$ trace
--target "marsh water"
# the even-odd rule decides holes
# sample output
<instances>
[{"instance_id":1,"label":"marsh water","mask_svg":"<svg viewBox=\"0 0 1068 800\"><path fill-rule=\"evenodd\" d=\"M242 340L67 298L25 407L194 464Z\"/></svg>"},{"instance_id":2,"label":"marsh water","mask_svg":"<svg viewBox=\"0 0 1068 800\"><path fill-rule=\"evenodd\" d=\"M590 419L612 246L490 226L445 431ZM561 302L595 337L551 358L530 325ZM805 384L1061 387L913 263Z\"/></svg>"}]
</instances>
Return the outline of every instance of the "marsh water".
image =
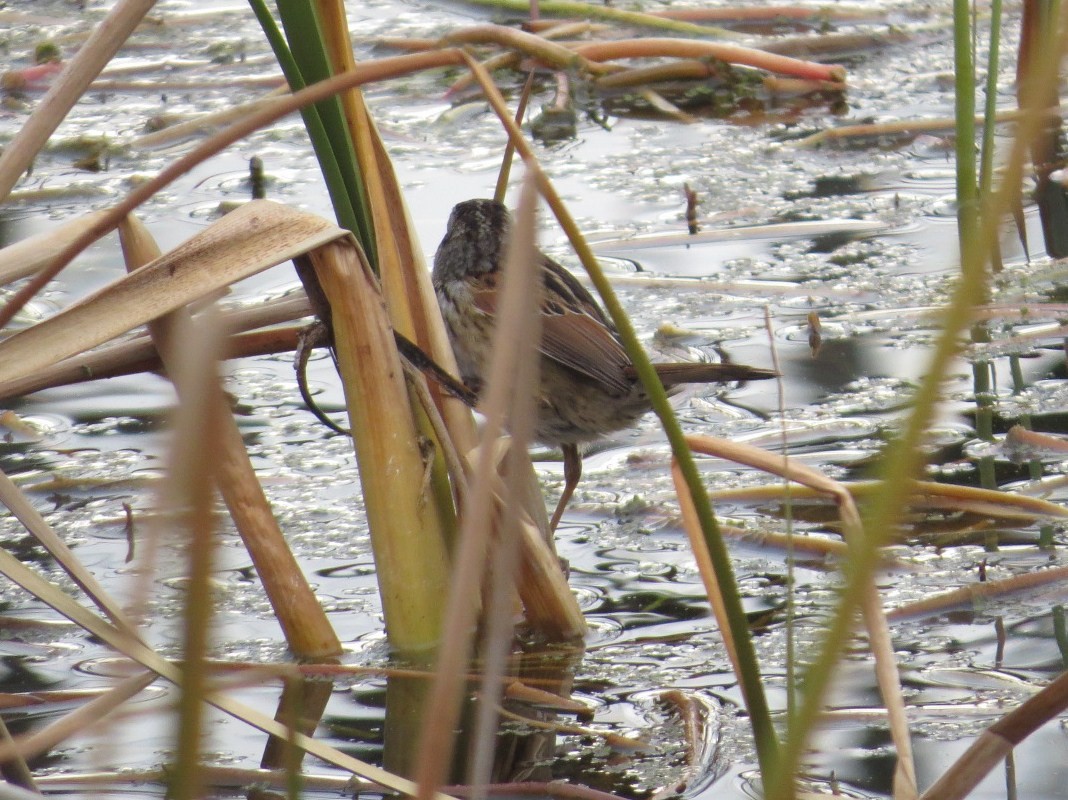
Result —
<instances>
[{"instance_id":1,"label":"marsh water","mask_svg":"<svg viewBox=\"0 0 1068 800\"><path fill-rule=\"evenodd\" d=\"M575 135L537 145L539 158L595 247L648 348L664 359L721 356L759 366L779 365L783 381L687 392L675 404L687 430L756 444L844 479L866 478L925 370L938 320L928 310L946 300L958 268L952 146L949 133L859 139L812 149L796 143L805 134L848 123L952 116L949 4L884 4L884 21L863 30L907 32L907 37L836 58L850 71L845 96L813 102L770 97L722 115L694 108L689 124L657 117L633 98L580 93ZM562 731L530 770L637 798L685 780L684 797L755 797L756 764L740 697L680 520L664 437L653 418L590 449L581 486L556 537L591 630L574 668L574 696L591 706L587 728L645 739L643 748L615 752L597 735ZM101 86L85 95L0 215L3 245L110 203L190 147L190 139L152 147L136 146L149 118L181 120L258 97L278 70L246 5L162 1ZM117 596L129 590L125 504L138 526L155 508L154 483L166 467L172 389L161 376L140 375L42 391L7 403L25 423L0 442L0 462L80 557ZM324 428L299 401L290 355L234 361L226 370L242 433L286 536L346 647L345 663L381 667L388 658L351 441ZM1056 583L1027 592L959 605L894 622L892 630L907 699L921 788L931 784L981 731L1062 671L1068 662L1063 610L1068 592ZM435 72L369 88L368 96L429 259L454 202L492 193L505 137L478 94L446 95L452 77ZM1036 211L1024 206L1025 238L1007 228L994 301L1008 307L1031 304L1028 317L994 322L995 341L1030 335L976 354L996 361L995 424L999 435L1025 415L1036 430L1059 433L1066 427L1061 307L1042 314L1036 304L1059 300L1059 265L1045 255ZM1063 565L1064 528L1042 522L990 522L948 511L910 516L911 527L878 582L890 609L950 588ZM839 576L831 557L794 557L761 544L759 533L786 529L778 501L717 503L720 516L754 535L730 545L774 709L785 705L787 630L805 647L817 639ZM329 203L299 119L290 117L209 161L142 207L142 218L165 249L185 240L248 194L247 160L263 159L270 198L331 218ZM813 791L888 797L893 756L868 654L859 642L846 659L808 762ZM2 588L3 692L98 690L123 671L106 647L9 584ZM75 778L94 771L153 770L166 763L172 746L167 688L153 687L117 723L60 745L39 766L45 790L100 796ZM221 659L259 663L286 661L286 646L239 538L220 515L215 650ZM975 435L971 367L962 359L944 387L945 402L927 436L930 479L977 486L979 456L992 456L1001 488L1033 491L1033 473ZM1068 798L1068 725L1063 717L1044 725L980 785L973 797ZM25 0L0 8L0 33L8 66L27 62L36 42L52 39L69 55L110 4ZM376 37L433 37L492 16L459 4L374 0L349 9L358 58L383 54ZM370 761L381 759L383 678L336 680L318 737ZM26 313L20 324L42 317L124 274L119 247L111 236L82 256ZM178 655L183 582L177 546L156 583L148 639L166 656ZM219 713L211 717L205 758L214 766L257 767L263 735ZM300 289L287 264L236 286L226 302L250 303ZM4 714L14 733L33 730L73 708L75 695L60 695ZM709 457L699 465L712 489L773 484L771 476ZM66 580L12 518L0 517L2 544L59 582ZM693 701L705 726L696 764L686 764L684 726L665 694L674 689ZM323 408L340 412L344 401L332 362L323 354L311 362L311 384ZM0 141L10 140L43 92L31 87L8 95L0 112ZM830 538L829 505L796 509L796 533ZM540 241L549 252L580 273L560 231L546 219ZM105 790L121 797L162 797L160 784L116 781ZM697 191L702 234L687 238L683 184ZM551 501L562 482L561 466L549 452L537 465ZM271 713L277 686L239 689L240 698ZM1014 107L1012 53L1001 64L999 105ZM1036 459L1047 479L1064 473L1061 455ZM813 311L822 319L822 344L813 353L807 319ZM532 109L552 101L554 82L538 82ZM1052 479L1041 496L1063 504L1068 491ZM1006 42L1017 42L1016 10L1006 19ZM340 779L342 773L312 761L307 771ZM75 166L95 150L100 172ZM500 76L512 96L522 76Z\"/></svg>"}]
</instances>

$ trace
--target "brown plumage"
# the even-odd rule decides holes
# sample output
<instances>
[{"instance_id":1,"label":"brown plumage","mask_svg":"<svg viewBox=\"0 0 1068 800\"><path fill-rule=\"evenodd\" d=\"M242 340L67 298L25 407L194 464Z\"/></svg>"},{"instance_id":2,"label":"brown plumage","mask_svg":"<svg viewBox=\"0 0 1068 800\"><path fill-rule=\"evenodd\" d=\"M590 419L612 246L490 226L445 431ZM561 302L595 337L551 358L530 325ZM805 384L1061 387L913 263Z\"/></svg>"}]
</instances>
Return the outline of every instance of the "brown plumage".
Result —
<instances>
[{"instance_id":1,"label":"brown plumage","mask_svg":"<svg viewBox=\"0 0 1068 800\"><path fill-rule=\"evenodd\" d=\"M587 290L564 268L539 251L545 290L543 295L539 411L535 437L543 443L562 447L565 459L565 487L551 524L554 529L581 473L578 445L630 426L651 407L615 327ZM445 235L434 258L433 284L464 383L478 393L483 381L483 370L489 362L499 275L511 221L509 211L497 201L477 199L459 203L452 211ZM775 378L773 371L732 364L694 363L655 364L659 376L669 390L680 384Z\"/></svg>"}]
</instances>

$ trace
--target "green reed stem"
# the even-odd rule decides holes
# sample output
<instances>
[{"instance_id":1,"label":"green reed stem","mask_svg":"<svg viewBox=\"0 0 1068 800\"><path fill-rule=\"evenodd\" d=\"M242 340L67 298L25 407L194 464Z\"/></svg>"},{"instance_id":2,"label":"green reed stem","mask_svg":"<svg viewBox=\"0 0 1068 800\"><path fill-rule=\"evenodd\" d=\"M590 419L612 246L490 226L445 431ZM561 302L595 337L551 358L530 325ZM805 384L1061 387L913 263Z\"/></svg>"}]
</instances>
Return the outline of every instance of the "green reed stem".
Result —
<instances>
[{"instance_id":1,"label":"green reed stem","mask_svg":"<svg viewBox=\"0 0 1068 800\"><path fill-rule=\"evenodd\" d=\"M866 506L864 515L866 540L852 547L844 569L845 585L817 656L806 671L802 683L802 701L796 713L791 714L780 770L766 788L766 797L775 799L795 797L794 777L798 772L812 730L820 716L841 652L852 633L862 597L879 561L879 549L897 530L909 498L911 481L923 464L923 442L940 398L940 385L958 353L960 336L967 330L973 307L981 303L986 294L985 257L997 235L995 225L984 229L979 223L976 175L973 72L968 0L954 0L957 134L959 222L962 273L942 319L944 329L935 344L930 363L913 402L913 409L899 437L887 447L882 472L883 487ZM1007 197L1019 190L1020 169L1008 168L999 201L991 206L1000 211Z\"/></svg>"},{"instance_id":2,"label":"green reed stem","mask_svg":"<svg viewBox=\"0 0 1068 800\"><path fill-rule=\"evenodd\" d=\"M1001 24L1001 0L993 0L990 19L990 40L986 71L985 97L978 186L976 190L980 203L978 224L990 224L989 200L992 184L996 114L997 85ZM977 437L986 442L994 441L993 421L996 404L996 383L993 378L993 361L975 361L973 365L973 393L976 404L975 428ZM996 489L995 465L992 455L979 458L978 466L980 485L987 489ZM991 337L987 324L972 327L972 341L976 343L990 343ZM990 533L987 543L988 549L997 549L996 534ZM958 149L964 139L958 137ZM978 26L973 21L973 30L977 32ZM974 84L970 90L974 98ZM961 91L969 91L965 85ZM963 227L959 228L963 237Z\"/></svg>"},{"instance_id":3,"label":"green reed stem","mask_svg":"<svg viewBox=\"0 0 1068 800\"><path fill-rule=\"evenodd\" d=\"M357 238L375 268L377 255L373 226L359 169L340 103L335 96L300 110L322 173L339 225L351 231ZM264 0L248 0L293 92L330 76L330 66L314 6L307 0L279 0L278 6L286 36L280 31Z\"/></svg>"}]
</instances>

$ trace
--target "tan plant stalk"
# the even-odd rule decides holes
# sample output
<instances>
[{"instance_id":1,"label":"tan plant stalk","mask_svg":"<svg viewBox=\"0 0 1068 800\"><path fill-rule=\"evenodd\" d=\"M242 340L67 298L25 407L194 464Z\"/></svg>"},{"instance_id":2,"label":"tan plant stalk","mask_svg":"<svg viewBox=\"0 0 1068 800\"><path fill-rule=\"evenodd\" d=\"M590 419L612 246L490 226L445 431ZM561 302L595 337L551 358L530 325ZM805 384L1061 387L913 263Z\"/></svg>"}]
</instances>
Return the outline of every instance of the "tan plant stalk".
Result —
<instances>
[{"instance_id":1,"label":"tan plant stalk","mask_svg":"<svg viewBox=\"0 0 1068 800\"><path fill-rule=\"evenodd\" d=\"M390 645L411 658L426 654L439 645L449 562L438 508L422 491L429 465L420 442L390 324L380 290L361 252L352 240L344 240L309 253L308 258L329 301L335 343L355 445Z\"/></svg>"},{"instance_id":2,"label":"tan plant stalk","mask_svg":"<svg viewBox=\"0 0 1068 800\"><path fill-rule=\"evenodd\" d=\"M163 658L142 641L126 635L103 619L77 603L65 593L15 558L5 550L0 549L0 573L53 608L65 617L103 641L117 651L176 685L181 684L181 671L177 665ZM315 757L402 794L415 795L415 784L373 765L361 761L304 734L297 733L292 736L294 744ZM224 712L268 734L283 738L290 736L287 728L264 714L218 692L207 695L207 702ZM433 800L454 800L448 794L436 793Z\"/></svg>"},{"instance_id":3,"label":"tan plant stalk","mask_svg":"<svg viewBox=\"0 0 1068 800\"><path fill-rule=\"evenodd\" d=\"M922 800L963 800L997 764L1032 733L1068 708L1068 672L1063 672L1057 678L985 731L968 749L922 796Z\"/></svg>"},{"instance_id":4,"label":"tan plant stalk","mask_svg":"<svg viewBox=\"0 0 1068 800\"><path fill-rule=\"evenodd\" d=\"M533 438L538 409L537 400L540 377L541 301L543 290L536 252L536 192L533 180L528 176L523 182L503 269L499 323L495 332L494 353L488 374L487 411L494 411L498 390L507 402L503 413L511 439L506 449L503 466L503 501L499 503L500 519L489 563L488 600L483 623L484 632L480 649L484 670L476 715L469 782L478 787L491 781L499 714L501 681L514 640L512 605L520 566L524 501L531 500L529 478L533 473L527 450ZM452 688L458 693L463 689L457 679ZM488 451L482 448L481 457L487 457Z\"/></svg>"},{"instance_id":5,"label":"tan plant stalk","mask_svg":"<svg viewBox=\"0 0 1068 800\"><path fill-rule=\"evenodd\" d=\"M217 319L210 312L194 326L189 318L168 319L165 324L171 347L179 340L183 345L168 357L173 381L181 399L173 416L173 441L167 480L161 484L160 506L166 514L155 522L180 539L185 557L185 594L181 619L182 663L172 775L168 793L178 800L195 800L203 795L204 787L199 769L204 737L204 718L207 681L206 655L209 648L214 605L211 587L215 547L213 506L215 477L220 454L217 444L222 424L229 415L223 401L216 356L223 336Z\"/></svg>"},{"instance_id":6,"label":"tan plant stalk","mask_svg":"<svg viewBox=\"0 0 1068 800\"><path fill-rule=\"evenodd\" d=\"M419 800L428 800L444 781L453 753L453 733L460 715L462 679L472 648L472 636L480 603L478 591L489 555L491 532L494 526L493 478L497 440L509 425L518 424L520 436L530 421L509 419L507 413L517 378L516 366L525 356L528 362L533 359L533 349L540 336L530 336L531 321L529 305L534 292L528 289L536 274L531 268L532 226L528 226L525 241L522 231L510 242L504 266L500 319L512 323L496 325L483 409L486 420L462 517L459 545L448 596L445 630L448 646L439 650L434 681L417 751L423 755L416 767ZM533 215L532 188L525 190L524 214ZM526 447L526 441L512 441L511 447Z\"/></svg>"},{"instance_id":7,"label":"tan plant stalk","mask_svg":"<svg viewBox=\"0 0 1068 800\"><path fill-rule=\"evenodd\" d=\"M340 95L371 208L375 210L373 216L380 279L393 327L422 348L434 361L454 374L458 373L419 245L411 233L414 229L390 159L359 91L349 91ZM336 72L357 70L342 3L329 1L320 2L320 10L330 41L329 52ZM443 396L436 386L430 386L431 393L436 399L456 449L464 453L475 445L474 424L469 410L457 400Z\"/></svg>"},{"instance_id":8,"label":"tan plant stalk","mask_svg":"<svg viewBox=\"0 0 1068 800\"><path fill-rule=\"evenodd\" d=\"M135 635L136 627L122 609L77 557L63 540L4 472L0 471L0 500L69 575L72 579L115 625L130 635Z\"/></svg>"},{"instance_id":9,"label":"tan plant stalk","mask_svg":"<svg viewBox=\"0 0 1068 800\"><path fill-rule=\"evenodd\" d=\"M98 211L66 221L62 224L12 244L0 250L0 285L6 285L36 272L45 266L62 250L98 221L103 212Z\"/></svg>"},{"instance_id":10,"label":"tan plant stalk","mask_svg":"<svg viewBox=\"0 0 1068 800\"><path fill-rule=\"evenodd\" d=\"M568 47L551 41L545 37L518 30L507 26L486 24L462 29L448 34L441 41L442 46L454 46L458 44L471 44L490 43L516 50L557 69L588 74L599 74L616 68L593 62L598 59L590 60L579 54L580 47Z\"/></svg>"},{"instance_id":11,"label":"tan plant stalk","mask_svg":"<svg viewBox=\"0 0 1068 800\"><path fill-rule=\"evenodd\" d=\"M667 56L681 58L713 58L724 62L749 66L781 74L810 79L840 82L845 81L846 73L842 66L818 64L741 46L699 41L664 38L637 39L584 43L575 47L573 52L595 62L627 58L646 58Z\"/></svg>"},{"instance_id":12,"label":"tan plant stalk","mask_svg":"<svg viewBox=\"0 0 1068 800\"><path fill-rule=\"evenodd\" d=\"M667 19L651 14L628 10L611 6L598 5L574 0L539 0L538 8L541 13L548 15L573 17L580 19L593 19L610 20L621 24L658 29L689 36L712 37L727 39L741 39L744 35L719 27L699 25L681 21ZM529 0L466 0L477 5L489 5L498 10L505 9L525 14L529 13L530 5Z\"/></svg>"},{"instance_id":13,"label":"tan plant stalk","mask_svg":"<svg viewBox=\"0 0 1068 800\"><path fill-rule=\"evenodd\" d=\"M1061 584L1068 579L1068 565L1043 569L1002 579L976 581L952 590L895 608L888 613L888 617L895 620L916 616L928 616L953 608L972 605L980 601L1046 586Z\"/></svg>"},{"instance_id":14,"label":"tan plant stalk","mask_svg":"<svg viewBox=\"0 0 1068 800\"><path fill-rule=\"evenodd\" d=\"M144 671L125 679L116 686L57 720L26 736L21 737L10 745L0 746L0 761L8 760L15 753L26 759L33 759L48 752L57 745L75 735L83 734L89 727L103 719L113 711L157 680L158 676L153 671Z\"/></svg>"},{"instance_id":15,"label":"tan plant stalk","mask_svg":"<svg viewBox=\"0 0 1068 800\"><path fill-rule=\"evenodd\" d=\"M212 439L215 452L209 463L214 464L215 478L238 531L251 557L290 648L299 659L318 659L339 655L341 644L288 546L261 487L228 403L221 392L212 392L204 418L216 424ZM169 374L175 375L176 360L189 351L190 343L173 336L177 328L191 329L193 319L184 308L148 323L156 350L162 355ZM119 229L128 270L134 270L161 255L148 231L131 215ZM181 405L192 404L194 399L183 396L182 386L176 383Z\"/></svg>"}]
</instances>

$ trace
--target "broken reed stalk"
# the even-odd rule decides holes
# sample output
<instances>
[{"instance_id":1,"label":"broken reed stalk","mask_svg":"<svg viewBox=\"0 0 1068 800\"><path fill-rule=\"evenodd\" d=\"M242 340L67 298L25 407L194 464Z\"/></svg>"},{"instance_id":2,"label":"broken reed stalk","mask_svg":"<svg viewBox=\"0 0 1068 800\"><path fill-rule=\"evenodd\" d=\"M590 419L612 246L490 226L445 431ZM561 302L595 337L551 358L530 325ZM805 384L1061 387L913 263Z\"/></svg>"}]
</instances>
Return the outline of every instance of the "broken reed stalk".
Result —
<instances>
[{"instance_id":1,"label":"broken reed stalk","mask_svg":"<svg viewBox=\"0 0 1068 800\"><path fill-rule=\"evenodd\" d=\"M345 239L310 252L307 257L329 302L335 344L360 473L386 626L392 648L413 659L427 654L440 643L442 611L448 583L449 561L440 511L422 492L428 466L420 441L385 304L370 268L353 241Z\"/></svg>"},{"instance_id":2,"label":"broken reed stalk","mask_svg":"<svg viewBox=\"0 0 1068 800\"><path fill-rule=\"evenodd\" d=\"M300 659L319 660L341 654L341 644L285 539L259 482L233 415L224 396L214 392L206 419L218 422L212 441L217 451L211 460L220 491L251 558L291 650ZM169 375L175 376L176 360L188 352L188 342L176 343L174 333L178 327L189 329L192 318L188 311L181 309L148 323L155 349L161 354ZM147 230L132 214L120 228L120 236L128 270L134 270L158 258L162 254ZM181 406L195 401L182 395L183 387L176 381Z\"/></svg>"}]
</instances>

